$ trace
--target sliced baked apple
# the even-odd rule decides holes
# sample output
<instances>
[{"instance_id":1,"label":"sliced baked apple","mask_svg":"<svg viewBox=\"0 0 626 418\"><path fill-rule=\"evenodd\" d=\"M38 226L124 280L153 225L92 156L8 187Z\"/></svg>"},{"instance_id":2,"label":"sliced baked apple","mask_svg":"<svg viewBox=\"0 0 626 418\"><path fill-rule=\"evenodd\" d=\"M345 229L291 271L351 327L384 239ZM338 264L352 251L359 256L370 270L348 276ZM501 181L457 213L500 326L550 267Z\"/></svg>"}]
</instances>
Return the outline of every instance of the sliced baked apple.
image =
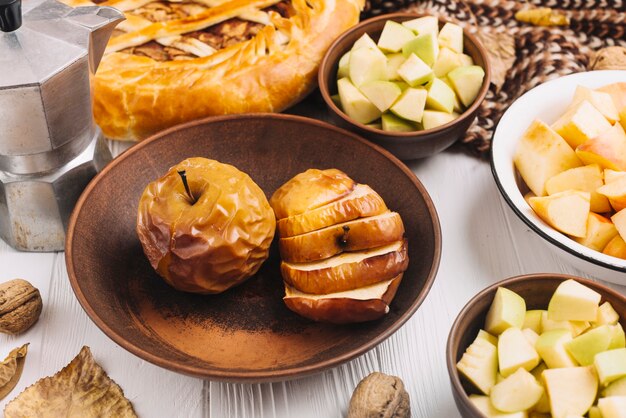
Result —
<instances>
[{"instance_id":1,"label":"sliced baked apple","mask_svg":"<svg viewBox=\"0 0 626 418\"><path fill-rule=\"evenodd\" d=\"M368 185L358 184L350 194L318 208L303 213L278 220L277 226L280 237L288 237L302 234L324 228L329 226L363 217L377 215L385 212L388 210L382 198L372 189Z\"/></svg>"},{"instance_id":2,"label":"sliced baked apple","mask_svg":"<svg viewBox=\"0 0 626 418\"><path fill-rule=\"evenodd\" d=\"M281 265L281 273L284 280L291 286L305 293L318 294L325 294L350 290L374 284L392 278L405 271L408 266L407 241L403 240L383 247L356 252L343 253L323 260L307 263L290 263L283 261Z\"/></svg>"},{"instance_id":3,"label":"sliced baked apple","mask_svg":"<svg viewBox=\"0 0 626 418\"><path fill-rule=\"evenodd\" d=\"M284 261L301 263L325 259L343 252L361 250L383 246L402 240L404 228L400 215L395 212L386 212L380 215L349 221L304 234L280 239L279 246L281 256Z\"/></svg>"},{"instance_id":4,"label":"sliced baked apple","mask_svg":"<svg viewBox=\"0 0 626 418\"><path fill-rule=\"evenodd\" d=\"M402 273L394 278L352 290L320 295L304 293L285 283L285 294L284 301L288 308L300 315L315 321L327 322L340 324L370 321L380 318L389 312L389 305L394 297L402 278Z\"/></svg>"},{"instance_id":5,"label":"sliced baked apple","mask_svg":"<svg viewBox=\"0 0 626 418\"><path fill-rule=\"evenodd\" d=\"M356 187L356 183L343 172L337 169L328 169L324 170L314 169L309 169L304 172L298 174L289 180L276 190L269 201L278 219L286 218L290 216L297 215L319 207L336 200L350 193Z\"/></svg>"}]
</instances>

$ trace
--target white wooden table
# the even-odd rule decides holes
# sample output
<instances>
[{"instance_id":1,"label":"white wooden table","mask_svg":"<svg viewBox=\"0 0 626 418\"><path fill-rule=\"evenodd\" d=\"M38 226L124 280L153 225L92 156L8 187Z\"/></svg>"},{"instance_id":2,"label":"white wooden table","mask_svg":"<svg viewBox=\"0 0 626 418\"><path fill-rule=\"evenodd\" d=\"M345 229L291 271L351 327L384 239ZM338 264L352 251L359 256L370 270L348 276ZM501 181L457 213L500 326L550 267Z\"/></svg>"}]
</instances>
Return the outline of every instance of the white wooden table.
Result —
<instances>
[{"instance_id":1,"label":"white wooden table","mask_svg":"<svg viewBox=\"0 0 626 418\"><path fill-rule=\"evenodd\" d=\"M452 418L460 416L453 401L445 363L445 346L450 326L465 303L481 289L494 282L514 275L537 272L583 274L562 262L548 250L543 241L518 220L501 199L492 177L488 163L455 151L448 151L429 159L409 165L427 188L436 206L441 222L443 249L440 269L431 291L415 315L395 334L373 350L340 367L312 377L271 384L225 384L179 375L142 360L119 347L95 326L80 307L69 284L63 253L19 253L0 241L0 282L19 277L31 281L42 293L44 308L39 323L21 336L0 335L0 358L5 356L14 347L30 341L29 351L23 375L17 387L7 398L11 399L39 378L53 374L67 364L85 344L90 346L96 359L122 388L140 417L211 417L269 417L320 418L345 416L350 396L357 383L373 370L401 376L410 395L413 417ZM612 286L626 294L626 287ZM0 412L6 404L6 399L0 402Z\"/></svg>"}]
</instances>

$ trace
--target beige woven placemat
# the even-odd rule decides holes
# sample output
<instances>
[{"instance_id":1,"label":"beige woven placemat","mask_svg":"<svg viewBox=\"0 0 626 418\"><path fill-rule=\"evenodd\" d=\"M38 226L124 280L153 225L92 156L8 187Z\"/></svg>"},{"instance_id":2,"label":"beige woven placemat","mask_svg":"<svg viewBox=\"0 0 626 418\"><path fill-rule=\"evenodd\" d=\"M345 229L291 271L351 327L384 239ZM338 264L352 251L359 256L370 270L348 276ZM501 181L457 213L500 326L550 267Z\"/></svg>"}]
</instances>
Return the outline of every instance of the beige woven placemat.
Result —
<instances>
[{"instance_id":1,"label":"beige woven placemat","mask_svg":"<svg viewBox=\"0 0 626 418\"><path fill-rule=\"evenodd\" d=\"M525 92L545 81L565 75L588 70L596 51L604 47L616 45L626 47L626 0L535 0L526 2L513 0L429 0L417 2L407 7L405 2L397 2L399 11L416 11L445 17L458 23L479 36L490 50L503 59L492 60L492 64L503 69L495 72L500 74L499 86L492 84L476 120L462 140L463 145L472 153L485 159L488 155L494 128L504 112L513 101ZM519 22L514 18L515 12L532 7L549 7L569 18L570 22L568 26L541 27ZM393 2L386 1L386 11L391 11Z\"/></svg>"}]
</instances>

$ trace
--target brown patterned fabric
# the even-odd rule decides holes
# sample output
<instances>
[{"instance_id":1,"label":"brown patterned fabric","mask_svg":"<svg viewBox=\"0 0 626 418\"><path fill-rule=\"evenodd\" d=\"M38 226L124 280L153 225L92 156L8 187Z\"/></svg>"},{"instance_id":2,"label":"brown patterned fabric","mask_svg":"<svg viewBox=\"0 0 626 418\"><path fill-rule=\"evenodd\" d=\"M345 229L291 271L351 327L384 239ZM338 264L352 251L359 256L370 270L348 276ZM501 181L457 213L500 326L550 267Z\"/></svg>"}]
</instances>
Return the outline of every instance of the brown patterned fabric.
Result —
<instances>
[{"instance_id":1,"label":"brown patterned fabric","mask_svg":"<svg viewBox=\"0 0 626 418\"><path fill-rule=\"evenodd\" d=\"M515 99L530 89L548 80L572 73L587 71L596 51L604 47L617 45L626 47L626 0L531 0L526 2L515 0L432 0L414 2L408 1L371 1L365 17L392 11L408 11L421 12L445 17L458 23L472 32L486 37L507 34L513 37L515 45L515 60L507 72L501 90L492 85L474 123L461 142L472 153L485 159L488 155L493 131L502 114ZM570 18L570 26L539 27L516 21L513 16L517 11L531 7L550 7ZM395 10L391 7L392 2L398 6Z\"/></svg>"}]
</instances>

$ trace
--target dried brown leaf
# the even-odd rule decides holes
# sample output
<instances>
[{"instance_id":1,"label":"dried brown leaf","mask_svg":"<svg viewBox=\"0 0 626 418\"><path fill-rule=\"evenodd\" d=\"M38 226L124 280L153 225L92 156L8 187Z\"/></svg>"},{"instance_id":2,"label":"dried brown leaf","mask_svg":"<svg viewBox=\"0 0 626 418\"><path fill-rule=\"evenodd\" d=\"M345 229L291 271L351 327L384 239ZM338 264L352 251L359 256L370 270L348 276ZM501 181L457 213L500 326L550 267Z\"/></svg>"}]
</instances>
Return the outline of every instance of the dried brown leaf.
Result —
<instances>
[{"instance_id":1,"label":"dried brown leaf","mask_svg":"<svg viewBox=\"0 0 626 418\"><path fill-rule=\"evenodd\" d=\"M596 52L593 58L590 68L594 70L626 70L626 48L619 46L609 46L611 47L606 47Z\"/></svg>"},{"instance_id":2,"label":"dried brown leaf","mask_svg":"<svg viewBox=\"0 0 626 418\"><path fill-rule=\"evenodd\" d=\"M515 15L515 19L521 22L528 23L538 26L566 26L570 24L568 17L547 7L540 8L536 8L520 10Z\"/></svg>"},{"instance_id":3,"label":"dried brown leaf","mask_svg":"<svg viewBox=\"0 0 626 418\"><path fill-rule=\"evenodd\" d=\"M496 91L500 90L506 80L506 76L509 70L513 65L516 59L515 41L512 35L501 32L494 32L480 31L478 35L488 53L491 66L491 83L496 86Z\"/></svg>"},{"instance_id":4,"label":"dried brown leaf","mask_svg":"<svg viewBox=\"0 0 626 418\"><path fill-rule=\"evenodd\" d=\"M22 373L26 354L27 354L28 343L11 351L2 363L0 363L0 400L7 396L16 385Z\"/></svg>"},{"instance_id":5,"label":"dried brown leaf","mask_svg":"<svg viewBox=\"0 0 626 418\"><path fill-rule=\"evenodd\" d=\"M7 404L4 410L5 418L39 418L74 417L78 418L105 417L133 418L137 417L130 402L124 396L122 389L108 377L106 373L95 361L88 347L85 346L75 358L64 368L53 376L41 379L26 389L14 399Z\"/></svg>"}]
</instances>

